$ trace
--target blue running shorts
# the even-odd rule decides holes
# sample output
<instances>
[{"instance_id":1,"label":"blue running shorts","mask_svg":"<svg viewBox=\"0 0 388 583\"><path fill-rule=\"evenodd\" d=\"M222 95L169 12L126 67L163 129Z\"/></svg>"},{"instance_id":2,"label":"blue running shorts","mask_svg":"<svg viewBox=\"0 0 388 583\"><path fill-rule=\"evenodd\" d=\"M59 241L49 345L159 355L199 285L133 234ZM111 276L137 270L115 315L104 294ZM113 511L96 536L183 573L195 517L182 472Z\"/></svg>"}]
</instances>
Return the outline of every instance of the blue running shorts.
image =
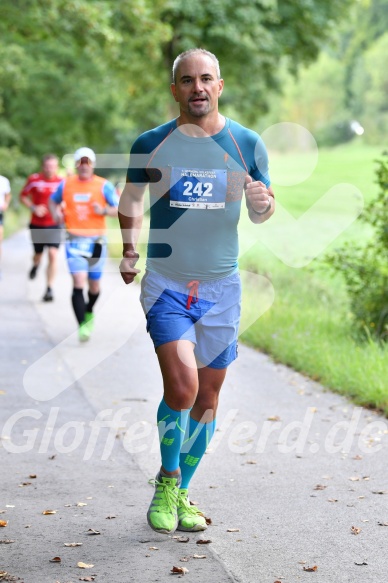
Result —
<instances>
[{"instance_id":1,"label":"blue running shorts","mask_svg":"<svg viewBox=\"0 0 388 583\"><path fill-rule=\"evenodd\" d=\"M65 248L67 261L70 273L72 274L80 272L84 272L88 273L88 277L93 280L98 280L101 278L107 254L107 250L106 239L102 237L71 236L66 242Z\"/></svg>"},{"instance_id":2,"label":"blue running shorts","mask_svg":"<svg viewBox=\"0 0 388 583\"><path fill-rule=\"evenodd\" d=\"M194 353L197 359L202 365L217 369L224 369L237 358L237 343L241 306L241 286L240 275L236 272L224 278L201 282L183 282L172 280L154 272L147 271L142 279L140 300L147 319L147 329L153 341L155 350L164 343L180 340L189 340L195 344ZM188 288L189 283L194 284L194 287ZM191 295L194 288L195 293Z\"/></svg>"}]
</instances>

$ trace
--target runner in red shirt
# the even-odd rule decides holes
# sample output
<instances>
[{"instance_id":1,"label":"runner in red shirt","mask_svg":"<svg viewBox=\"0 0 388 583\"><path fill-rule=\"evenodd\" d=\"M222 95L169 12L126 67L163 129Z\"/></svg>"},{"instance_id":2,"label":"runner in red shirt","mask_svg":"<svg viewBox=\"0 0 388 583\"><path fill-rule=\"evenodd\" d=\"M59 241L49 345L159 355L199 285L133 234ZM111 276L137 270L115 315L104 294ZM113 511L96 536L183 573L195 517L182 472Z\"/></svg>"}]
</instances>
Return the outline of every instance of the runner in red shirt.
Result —
<instances>
[{"instance_id":1,"label":"runner in red shirt","mask_svg":"<svg viewBox=\"0 0 388 583\"><path fill-rule=\"evenodd\" d=\"M52 193L55 191L62 180L58 175L58 158L53 154L47 154L43 157L42 166L42 172L33 174L28 179L23 189L20 194L20 199L23 204L29 208L32 214L30 224L31 237L34 249L33 265L29 273L29 279L35 279L42 258L44 247L48 247L48 263L46 275L47 281L47 287L45 295L43 297L43 301L53 301L52 285L56 274L58 249L61 241L61 227L54 220L48 208L48 200Z\"/></svg>"}]
</instances>

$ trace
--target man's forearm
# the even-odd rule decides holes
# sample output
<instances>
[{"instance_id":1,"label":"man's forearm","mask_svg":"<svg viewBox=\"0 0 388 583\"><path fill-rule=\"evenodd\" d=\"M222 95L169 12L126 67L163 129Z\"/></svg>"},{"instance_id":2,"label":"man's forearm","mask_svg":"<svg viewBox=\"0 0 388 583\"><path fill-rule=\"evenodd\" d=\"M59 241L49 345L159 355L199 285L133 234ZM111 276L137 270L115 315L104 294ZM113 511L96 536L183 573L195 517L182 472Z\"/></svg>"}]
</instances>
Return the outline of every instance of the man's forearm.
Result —
<instances>
[{"instance_id":1,"label":"man's forearm","mask_svg":"<svg viewBox=\"0 0 388 583\"><path fill-rule=\"evenodd\" d=\"M144 208L143 195L144 197L144 189L140 189L132 185L128 185L122 194L120 200L118 215L123 243L123 256L126 251L135 251L137 243L139 238L142 225Z\"/></svg>"}]
</instances>

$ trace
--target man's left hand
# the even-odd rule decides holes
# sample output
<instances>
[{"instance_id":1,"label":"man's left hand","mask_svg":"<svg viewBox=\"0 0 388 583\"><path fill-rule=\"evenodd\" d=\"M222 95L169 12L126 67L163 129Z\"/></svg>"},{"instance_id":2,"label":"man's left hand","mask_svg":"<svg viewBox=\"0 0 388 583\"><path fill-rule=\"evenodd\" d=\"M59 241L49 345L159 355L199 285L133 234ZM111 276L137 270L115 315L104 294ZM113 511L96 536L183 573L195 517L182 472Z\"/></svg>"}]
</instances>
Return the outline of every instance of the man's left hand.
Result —
<instances>
[{"instance_id":1,"label":"man's left hand","mask_svg":"<svg viewBox=\"0 0 388 583\"><path fill-rule=\"evenodd\" d=\"M252 209L258 213L263 213L268 208L272 198L265 184L260 181L254 181L250 175L247 175L245 179L245 189L247 200Z\"/></svg>"}]
</instances>

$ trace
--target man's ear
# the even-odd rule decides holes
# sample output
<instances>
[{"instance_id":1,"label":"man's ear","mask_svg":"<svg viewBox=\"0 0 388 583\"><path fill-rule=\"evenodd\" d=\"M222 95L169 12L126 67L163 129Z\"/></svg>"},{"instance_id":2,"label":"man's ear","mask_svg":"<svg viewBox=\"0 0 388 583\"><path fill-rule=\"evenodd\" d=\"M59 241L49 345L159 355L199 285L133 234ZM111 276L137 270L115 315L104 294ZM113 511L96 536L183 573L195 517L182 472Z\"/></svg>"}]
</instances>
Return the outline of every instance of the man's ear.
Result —
<instances>
[{"instance_id":1,"label":"man's ear","mask_svg":"<svg viewBox=\"0 0 388 583\"><path fill-rule=\"evenodd\" d=\"M224 81L225 80L221 79L219 81L219 87L218 96L220 97L223 91L224 85Z\"/></svg>"},{"instance_id":2,"label":"man's ear","mask_svg":"<svg viewBox=\"0 0 388 583\"><path fill-rule=\"evenodd\" d=\"M174 83L171 83L170 88L170 89L175 101L178 102L178 100L176 94L176 87Z\"/></svg>"}]
</instances>

